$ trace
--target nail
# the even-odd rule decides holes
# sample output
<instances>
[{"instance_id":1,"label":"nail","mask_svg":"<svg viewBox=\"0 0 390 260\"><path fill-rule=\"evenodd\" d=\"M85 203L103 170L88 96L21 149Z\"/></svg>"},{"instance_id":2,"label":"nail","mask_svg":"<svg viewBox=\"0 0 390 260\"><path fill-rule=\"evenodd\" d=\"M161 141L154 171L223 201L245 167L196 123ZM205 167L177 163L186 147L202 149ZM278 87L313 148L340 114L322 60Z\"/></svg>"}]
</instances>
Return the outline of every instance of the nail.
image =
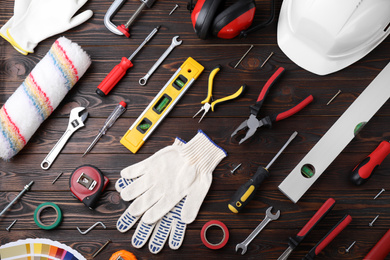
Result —
<instances>
[{"instance_id":1,"label":"nail","mask_svg":"<svg viewBox=\"0 0 390 260\"><path fill-rule=\"evenodd\" d=\"M271 52L271 53L268 57L263 63L260 67L262 68L268 61L274 53L275 52Z\"/></svg>"},{"instance_id":2,"label":"nail","mask_svg":"<svg viewBox=\"0 0 390 260\"><path fill-rule=\"evenodd\" d=\"M52 184L53 184L60 178L63 173L64 172L60 172L57 177L53 180Z\"/></svg>"},{"instance_id":3,"label":"nail","mask_svg":"<svg viewBox=\"0 0 390 260\"><path fill-rule=\"evenodd\" d=\"M92 257L93 258L97 256L111 241L110 238L106 243L93 254Z\"/></svg>"},{"instance_id":4,"label":"nail","mask_svg":"<svg viewBox=\"0 0 390 260\"><path fill-rule=\"evenodd\" d=\"M244 54L234 67L235 69L237 67L246 56L254 46L255 45L251 45L247 52Z\"/></svg>"},{"instance_id":5,"label":"nail","mask_svg":"<svg viewBox=\"0 0 390 260\"><path fill-rule=\"evenodd\" d=\"M341 92L341 90L339 90L328 102L326 105L329 105Z\"/></svg>"},{"instance_id":6,"label":"nail","mask_svg":"<svg viewBox=\"0 0 390 260\"><path fill-rule=\"evenodd\" d=\"M349 252L352 247L353 247L356 242L355 240L354 242L344 251Z\"/></svg>"},{"instance_id":7,"label":"nail","mask_svg":"<svg viewBox=\"0 0 390 260\"><path fill-rule=\"evenodd\" d=\"M179 6L177 3L174 8L173 8L169 14L169 17Z\"/></svg>"},{"instance_id":8,"label":"nail","mask_svg":"<svg viewBox=\"0 0 390 260\"><path fill-rule=\"evenodd\" d=\"M369 224L370 227L372 227L375 221L378 219L379 215L377 215Z\"/></svg>"},{"instance_id":9,"label":"nail","mask_svg":"<svg viewBox=\"0 0 390 260\"><path fill-rule=\"evenodd\" d=\"M17 219L15 219L6 229L9 233L10 230L17 221Z\"/></svg>"},{"instance_id":10,"label":"nail","mask_svg":"<svg viewBox=\"0 0 390 260\"><path fill-rule=\"evenodd\" d=\"M232 170L231 171L232 174L243 164L241 163Z\"/></svg>"},{"instance_id":11,"label":"nail","mask_svg":"<svg viewBox=\"0 0 390 260\"><path fill-rule=\"evenodd\" d=\"M380 196L385 190L383 187L380 192L374 197L374 200Z\"/></svg>"}]
</instances>

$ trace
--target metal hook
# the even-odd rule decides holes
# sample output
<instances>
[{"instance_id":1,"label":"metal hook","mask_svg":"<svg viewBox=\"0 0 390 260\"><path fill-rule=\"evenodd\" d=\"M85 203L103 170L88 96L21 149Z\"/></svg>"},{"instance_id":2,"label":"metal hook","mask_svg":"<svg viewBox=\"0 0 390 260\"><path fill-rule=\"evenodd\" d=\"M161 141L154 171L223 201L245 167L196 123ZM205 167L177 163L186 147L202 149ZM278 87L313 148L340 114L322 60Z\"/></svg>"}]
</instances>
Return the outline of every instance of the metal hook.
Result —
<instances>
[{"instance_id":1,"label":"metal hook","mask_svg":"<svg viewBox=\"0 0 390 260\"><path fill-rule=\"evenodd\" d=\"M87 234L87 233L99 224L103 226L104 229L106 229L106 226L101 222L97 222L85 231L81 231L79 227L77 227L77 230L83 235Z\"/></svg>"}]
</instances>

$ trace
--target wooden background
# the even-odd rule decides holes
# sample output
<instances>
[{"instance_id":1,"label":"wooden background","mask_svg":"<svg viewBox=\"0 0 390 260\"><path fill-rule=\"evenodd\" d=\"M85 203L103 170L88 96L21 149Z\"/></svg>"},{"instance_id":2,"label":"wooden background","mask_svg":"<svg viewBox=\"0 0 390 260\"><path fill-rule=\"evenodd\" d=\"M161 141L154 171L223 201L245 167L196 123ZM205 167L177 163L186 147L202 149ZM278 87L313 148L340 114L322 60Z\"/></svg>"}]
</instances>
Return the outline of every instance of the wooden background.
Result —
<instances>
[{"instance_id":1,"label":"wooden background","mask_svg":"<svg viewBox=\"0 0 390 260\"><path fill-rule=\"evenodd\" d=\"M0 244L27 238L49 238L69 245L88 258L108 239L114 241L95 259L107 259L116 251L123 249L133 252L139 259L269 259L277 259L287 247L287 240L301 229L327 198L332 197L338 202L332 211L291 255L290 259L301 259L344 214L351 214L353 221L320 255L317 259L362 259L390 227L390 194L387 190L377 200L372 199L382 188L389 189L390 158L386 159L369 182L358 187L350 183L348 175L352 168L377 147L382 140L390 140L389 124L390 106L388 101L359 134L344 150L296 205L276 188L390 60L390 37L363 59L343 70L327 76L318 76L301 69L285 56L276 43L277 21L266 29L251 35L246 39L223 40L214 38L199 40L193 31L185 1L157 1L153 8L143 12L131 29L131 38L114 35L104 27L103 18L112 1L94 0L88 2L82 10L92 9L95 15L84 24L61 34L78 43L89 53L93 61L91 67L54 112L40 127L24 149L9 162L0 161L0 209L4 208L30 180L36 183L0 220ZM114 187L121 169L146 158L172 142L177 135L187 141L195 135L198 129L202 129L229 154L214 171L212 185L195 221L188 226L184 242L180 250L174 251L167 246L157 255L152 255L147 248L136 249L131 246L132 230L124 234L117 231L115 225L118 218L129 204L121 200ZM144 145L137 154L133 154L119 143L120 138L182 63L190 55L205 67L204 72ZM248 106L253 104L267 79L282 65L287 71L272 89L262 109L261 116L286 110L311 93L316 100L294 117L278 122L272 129L262 129L242 146L230 138L231 133L249 114ZM35 53L25 56L18 53L4 40L0 39L0 106L4 103L47 52L58 35L41 42L35 49ZM97 208L93 212L71 196L68 185L70 173L77 167L84 164L96 165L111 181L100 200ZM271 167L271 177L264 182L252 202L239 214L232 214L227 207L227 202L238 187L249 179L260 165L265 166L273 157L294 131L298 131L299 135ZM158 33L133 60L134 66L110 94L105 99L95 94L96 87L123 56L128 57L157 24L163 26ZM66 129L70 110L78 106L85 106L90 114L85 127L76 132L48 171L42 170L39 165ZM214 97L221 98L236 91L245 82L249 87L247 93L240 99L217 106L215 112L209 112L200 124L192 117L200 107L200 102L206 97L208 74L219 63L223 68L215 78ZM223 221L229 229L230 239L223 249L211 250L202 245L199 232L205 223L213 219ZM33 212L38 205L51 200L62 208L64 219L56 230L45 231L34 225ZM236 244L242 242L262 220L269 205L281 211L281 216L277 221L271 222L249 246L247 253L243 256L235 252ZM86 157L81 156L113 109L122 99L128 103L128 109ZM147 86L140 86L138 82L171 43L171 38L178 34L184 43L176 48L149 80ZM138 1L128 1L114 18L116 24L124 23L139 5ZM4 24L13 14L13 0L4 0L0 8L0 23ZM256 23L266 19L269 11L268 1L257 1ZM86 235L79 234L75 227L86 229L97 221L105 222L107 229L97 228ZM252 44L254 48L236 69L232 68ZM339 89L343 92L327 107L327 102ZM19 220L9 233L4 229L15 219ZM177 2L181 7L171 16L167 15ZM259 67L271 52L275 53L264 67ZM220 234L211 232L209 240L218 241ZM55 184L50 184L60 171L65 173ZM243 166L232 175L229 171L239 163ZM348 254L344 251L355 239L356 244ZM380 215L372 228L367 225L378 214ZM277 15L280 9L281 1L277 2Z\"/></svg>"}]
</instances>

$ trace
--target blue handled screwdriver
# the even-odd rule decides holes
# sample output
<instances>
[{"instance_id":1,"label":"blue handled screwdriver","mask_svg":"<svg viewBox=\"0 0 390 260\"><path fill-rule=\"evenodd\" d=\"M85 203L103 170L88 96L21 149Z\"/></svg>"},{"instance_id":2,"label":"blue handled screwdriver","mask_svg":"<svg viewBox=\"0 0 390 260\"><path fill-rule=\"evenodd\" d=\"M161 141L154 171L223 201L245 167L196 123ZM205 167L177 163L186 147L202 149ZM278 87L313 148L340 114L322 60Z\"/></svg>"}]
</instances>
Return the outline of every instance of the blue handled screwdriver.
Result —
<instances>
[{"instance_id":1,"label":"blue handled screwdriver","mask_svg":"<svg viewBox=\"0 0 390 260\"><path fill-rule=\"evenodd\" d=\"M83 157L91 150L98 141L106 132L115 122L126 110L126 108L127 104L123 101L121 101L115 108L108 118L106 120L103 127L99 130L99 132L93 141L89 146L82 156Z\"/></svg>"}]
</instances>

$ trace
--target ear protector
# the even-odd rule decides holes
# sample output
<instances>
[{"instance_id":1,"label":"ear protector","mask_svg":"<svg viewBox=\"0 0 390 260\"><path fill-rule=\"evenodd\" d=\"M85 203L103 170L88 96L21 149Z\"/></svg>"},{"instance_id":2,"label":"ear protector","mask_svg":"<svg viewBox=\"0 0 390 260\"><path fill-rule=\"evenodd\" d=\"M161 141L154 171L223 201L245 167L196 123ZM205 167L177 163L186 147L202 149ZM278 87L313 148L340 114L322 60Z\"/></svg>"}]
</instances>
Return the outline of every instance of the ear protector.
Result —
<instances>
[{"instance_id":1,"label":"ear protector","mask_svg":"<svg viewBox=\"0 0 390 260\"><path fill-rule=\"evenodd\" d=\"M246 37L249 32L256 31L270 24L273 20L275 15L274 9L274 0L272 0L271 15L269 19L265 22L247 30L251 25L253 21L256 7L255 0L239 0L235 3L227 8L221 11L222 7L226 0L198 0L192 12L191 18L194 29L199 38L206 39L211 34L220 38L227 39L231 39L239 35L242 37Z\"/></svg>"}]
</instances>

